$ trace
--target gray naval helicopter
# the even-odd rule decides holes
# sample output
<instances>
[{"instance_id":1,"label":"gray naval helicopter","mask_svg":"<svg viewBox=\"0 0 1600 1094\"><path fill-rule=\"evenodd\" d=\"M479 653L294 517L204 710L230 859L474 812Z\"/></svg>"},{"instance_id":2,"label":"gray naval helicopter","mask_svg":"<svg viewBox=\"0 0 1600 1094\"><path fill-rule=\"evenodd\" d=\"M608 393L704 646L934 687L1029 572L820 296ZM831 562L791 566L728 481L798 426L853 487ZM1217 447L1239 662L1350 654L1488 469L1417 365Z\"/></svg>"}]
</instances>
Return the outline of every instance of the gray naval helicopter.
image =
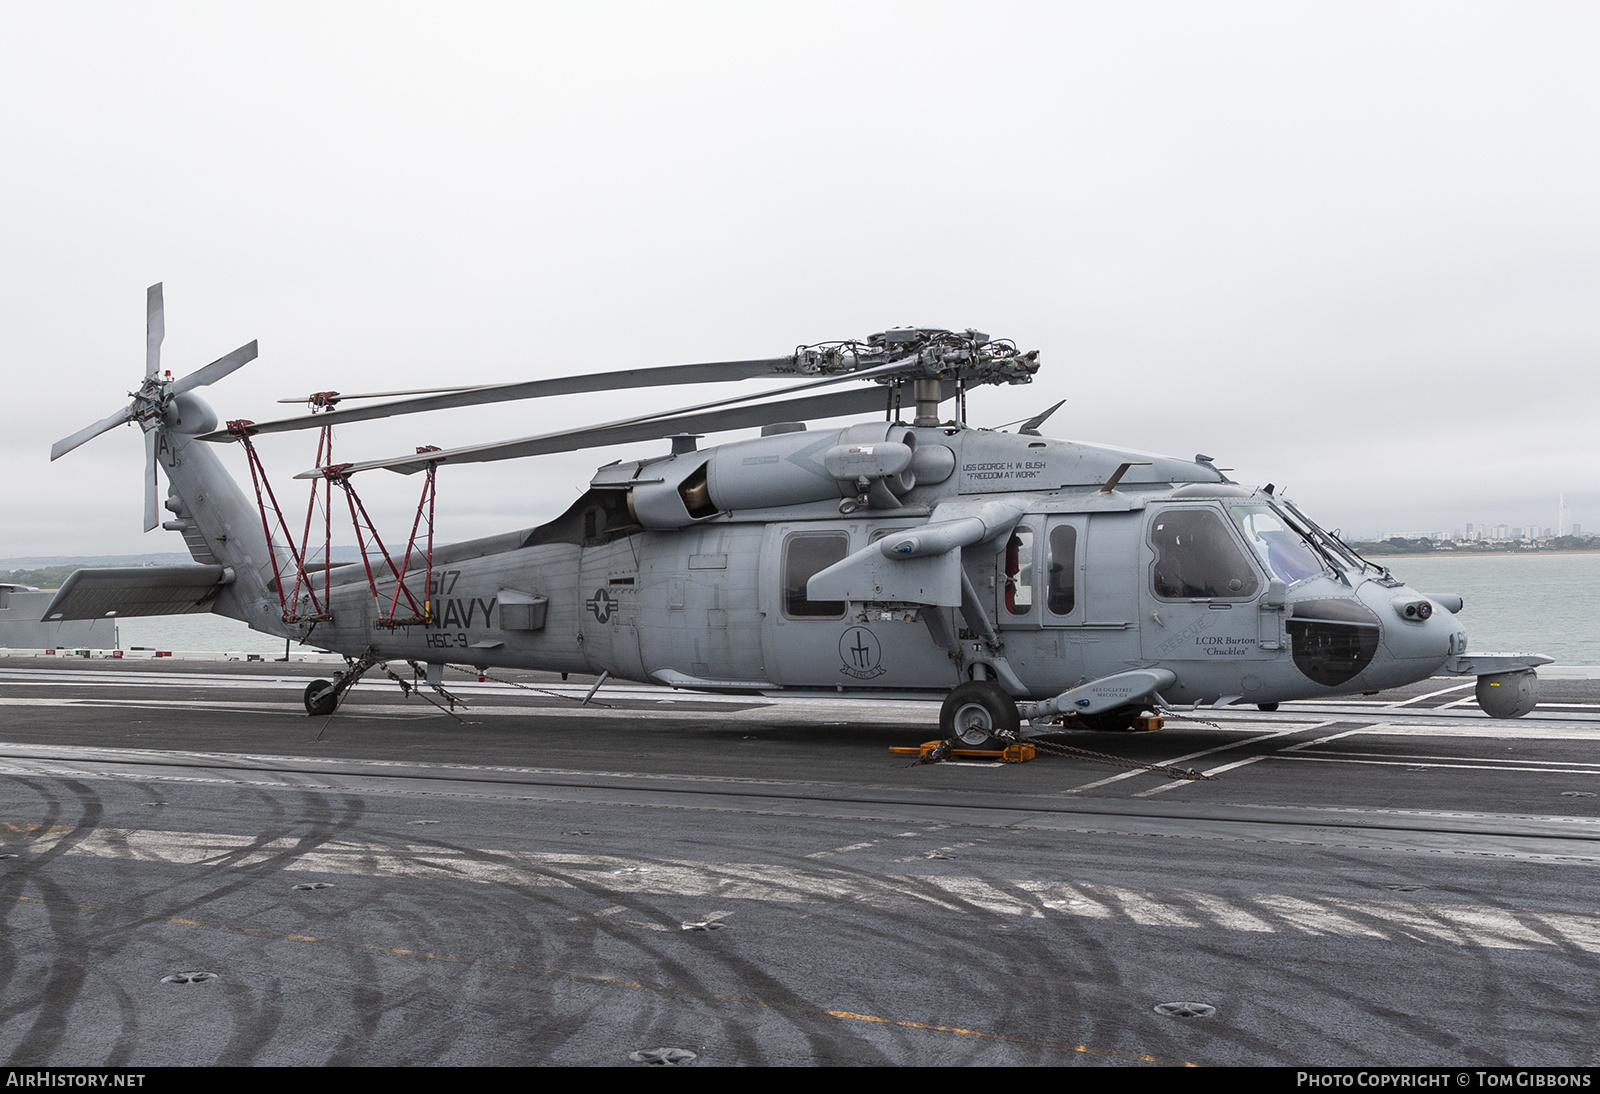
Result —
<instances>
[{"instance_id":1,"label":"gray naval helicopter","mask_svg":"<svg viewBox=\"0 0 1600 1094\"><path fill-rule=\"evenodd\" d=\"M167 475L166 528L182 533L196 565L77 571L44 613L49 620L209 611L346 655L347 671L306 688L307 713L332 714L348 689L372 666L405 661L440 694L446 665L578 672L711 692L925 699L942 696L941 732L971 748L1054 722L1096 730L1129 729L1145 711L1248 703L1270 711L1283 701L1375 692L1442 674L1476 675L1478 704L1493 718L1521 717L1536 705L1538 655L1469 655L1459 596L1422 594L1360 556L1273 489L1236 484L1205 455L1184 459L1042 437L1039 427L1059 403L1010 434L966 425L968 387L1031 381L1038 355L972 330L892 329L862 340L814 345L779 358L654 368L426 393L349 408L335 392L314 397L315 413L271 422L230 422L225 429L196 393L255 357L255 342L177 381L158 367L164 316L159 284L149 290L146 377L128 407L56 444L52 459L122 422L138 422L146 442L146 531L156 526L156 466ZM350 477L375 468L432 476L439 466L670 438L672 451L603 466L569 510L545 524L497 536L406 553L404 562L319 563L228 475L211 445L273 432L326 427L399 414L568 393L786 376L799 381L780 390L505 442L316 468L301 475L354 496ZM811 431L804 420L875 412L878 420ZM761 436L700 448L705 433L757 427Z\"/></svg>"}]
</instances>

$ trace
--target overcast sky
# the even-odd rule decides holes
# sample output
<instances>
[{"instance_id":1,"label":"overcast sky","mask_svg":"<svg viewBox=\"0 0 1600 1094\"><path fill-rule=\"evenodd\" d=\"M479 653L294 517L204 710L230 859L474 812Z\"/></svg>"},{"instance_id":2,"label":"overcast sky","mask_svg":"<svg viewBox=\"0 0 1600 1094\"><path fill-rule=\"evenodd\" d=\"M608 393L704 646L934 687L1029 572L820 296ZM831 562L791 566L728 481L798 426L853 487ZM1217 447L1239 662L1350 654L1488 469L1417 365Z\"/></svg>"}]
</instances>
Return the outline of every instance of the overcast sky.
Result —
<instances>
[{"instance_id":1,"label":"overcast sky","mask_svg":"<svg viewBox=\"0 0 1600 1094\"><path fill-rule=\"evenodd\" d=\"M1277 482L1323 523L1359 533L1457 528L1467 521L1554 524L1558 492L1587 531L1600 529L1600 8L1592 4L603 4L37 4L3 1L0 19L0 365L8 383L0 557L182 550L178 535L140 532L142 445L129 426L50 464L50 443L123 405L142 374L145 286L166 282L166 366L180 375L256 337L261 359L205 392L222 417L279 417L275 399L307 392L496 382L593 370L784 354L797 344L869 334L890 325L974 326L1041 352L1035 384L974 394L972 421L997 426L1065 397L1048 434L1178 454L1210 453L1244 482ZM598 462L657 451L658 445L441 471L440 535L453 540L541 522L571 503ZM700 389L459 411L340 432L346 459L518 436L708 396ZM392 524L413 501L417 480L375 472L365 491ZM282 478L312 465L313 437L264 440L269 467Z\"/></svg>"}]
</instances>

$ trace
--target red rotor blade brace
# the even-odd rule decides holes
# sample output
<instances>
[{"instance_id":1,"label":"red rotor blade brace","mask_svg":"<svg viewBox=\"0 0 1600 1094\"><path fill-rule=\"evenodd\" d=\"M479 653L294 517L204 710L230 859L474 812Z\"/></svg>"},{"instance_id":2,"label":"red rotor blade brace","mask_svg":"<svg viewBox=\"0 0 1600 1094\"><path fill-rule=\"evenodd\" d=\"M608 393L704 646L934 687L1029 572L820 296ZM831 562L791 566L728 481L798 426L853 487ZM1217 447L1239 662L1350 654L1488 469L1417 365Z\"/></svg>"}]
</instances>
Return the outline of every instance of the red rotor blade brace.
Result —
<instances>
[{"instance_id":1,"label":"red rotor blade brace","mask_svg":"<svg viewBox=\"0 0 1600 1094\"><path fill-rule=\"evenodd\" d=\"M316 465L322 474L312 481L302 533L296 543L251 438L251 420L228 421L227 430L240 439L244 447L274 573L274 584L285 624L331 621L332 490L337 485L345 494L354 534L377 614L374 625L391 629L432 623L431 604L437 463L428 463L416 513L401 562L397 566L345 471L350 465L332 463L332 427L324 426L319 437ZM318 502L319 485L322 491L323 531L320 598L308 562L309 535ZM412 592L409 571L414 555L424 562L421 597ZM294 576L293 590L286 593L284 571L292 561ZM386 597L379 583L392 580L394 588ZM440 450L435 446L418 447L418 454ZM399 615L402 598L409 614ZM274 534L274 524L282 540L281 547ZM374 558L381 559L375 573Z\"/></svg>"}]
</instances>

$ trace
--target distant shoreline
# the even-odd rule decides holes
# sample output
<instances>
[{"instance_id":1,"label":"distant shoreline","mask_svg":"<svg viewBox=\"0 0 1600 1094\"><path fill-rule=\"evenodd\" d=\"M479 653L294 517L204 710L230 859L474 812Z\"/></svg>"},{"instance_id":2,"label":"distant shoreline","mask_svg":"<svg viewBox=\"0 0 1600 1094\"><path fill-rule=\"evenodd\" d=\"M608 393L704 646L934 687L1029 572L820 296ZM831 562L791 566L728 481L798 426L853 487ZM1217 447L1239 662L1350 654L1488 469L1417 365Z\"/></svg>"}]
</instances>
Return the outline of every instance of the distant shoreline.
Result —
<instances>
[{"instance_id":1,"label":"distant shoreline","mask_svg":"<svg viewBox=\"0 0 1600 1094\"><path fill-rule=\"evenodd\" d=\"M1600 554L1600 549L1505 550L1488 550L1468 549L1466 550L1445 550L1406 552L1378 555L1363 555L1370 562L1381 564L1380 560L1391 559L1500 557L1544 557L1562 555L1589 555Z\"/></svg>"}]
</instances>

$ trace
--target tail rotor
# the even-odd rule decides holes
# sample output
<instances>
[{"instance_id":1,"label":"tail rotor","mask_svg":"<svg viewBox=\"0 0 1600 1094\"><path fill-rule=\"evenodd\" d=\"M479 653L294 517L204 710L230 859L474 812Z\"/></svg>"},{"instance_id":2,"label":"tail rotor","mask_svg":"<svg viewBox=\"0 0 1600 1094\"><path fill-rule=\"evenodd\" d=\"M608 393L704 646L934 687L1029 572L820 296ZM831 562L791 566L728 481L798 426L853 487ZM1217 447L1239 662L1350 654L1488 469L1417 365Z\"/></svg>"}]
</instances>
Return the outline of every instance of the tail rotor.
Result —
<instances>
[{"instance_id":1,"label":"tail rotor","mask_svg":"<svg viewBox=\"0 0 1600 1094\"><path fill-rule=\"evenodd\" d=\"M104 419L57 441L51 448L52 461L114 427L136 421L144 431L145 464L144 471L144 530L148 532L158 524L157 438L167 411L179 396L196 388L209 385L227 376L257 356L258 346L254 341L177 380L161 370L160 355L165 332L163 286L159 282L147 290L147 331L145 372L141 387L132 393L129 405Z\"/></svg>"}]
</instances>

